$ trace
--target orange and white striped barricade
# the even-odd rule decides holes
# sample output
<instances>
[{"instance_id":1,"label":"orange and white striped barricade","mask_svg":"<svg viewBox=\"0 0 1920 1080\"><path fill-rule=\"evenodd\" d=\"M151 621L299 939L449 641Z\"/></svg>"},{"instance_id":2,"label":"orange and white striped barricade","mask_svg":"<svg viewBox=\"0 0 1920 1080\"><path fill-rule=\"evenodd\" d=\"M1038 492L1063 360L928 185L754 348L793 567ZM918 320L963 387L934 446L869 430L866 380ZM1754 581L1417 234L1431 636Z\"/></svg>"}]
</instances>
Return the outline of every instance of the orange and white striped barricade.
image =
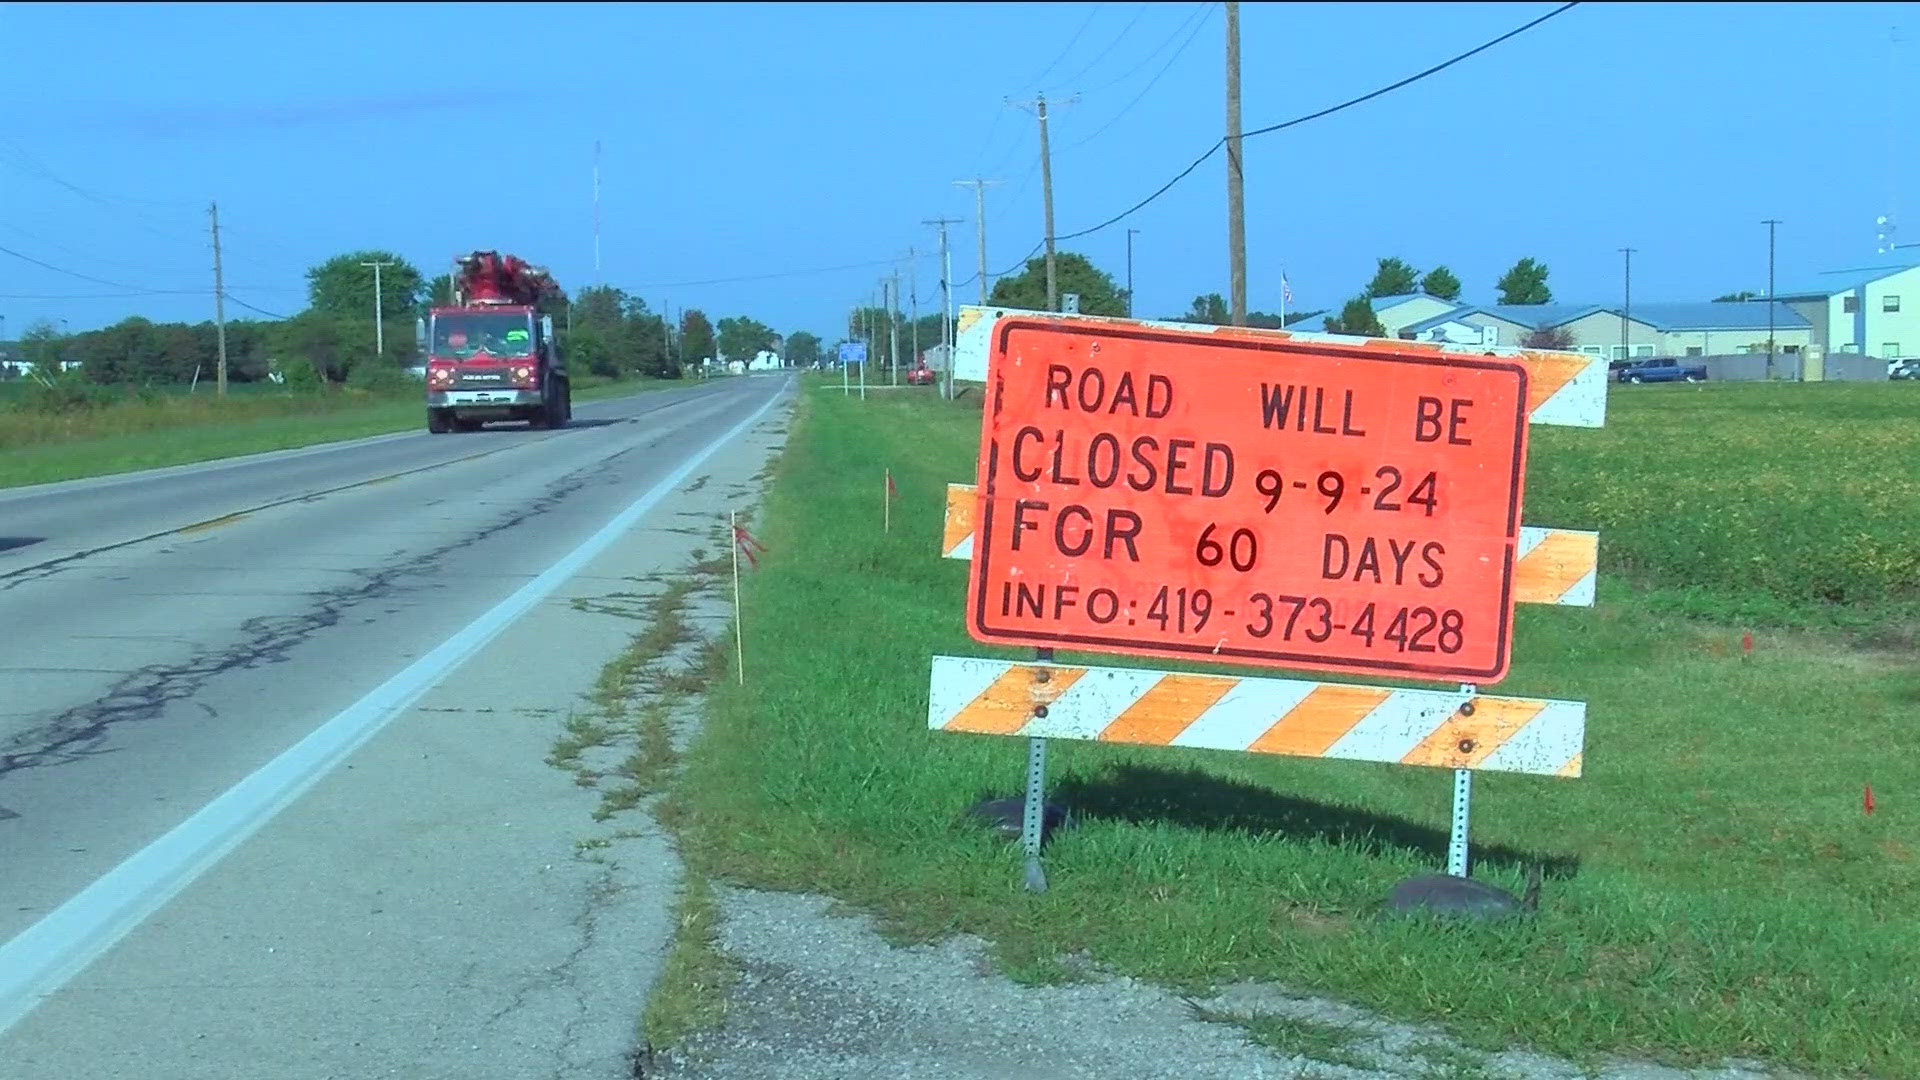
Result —
<instances>
[{"instance_id":1,"label":"orange and white striped barricade","mask_svg":"<svg viewBox=\"0 0 1920 1080\"><path fill-rule=\"evenodd\" d=\"M955 375L986 382L977 484L950 486L941 554L970 563L966 626L976 641L1036 648L1035 663L935 658L928 721L934 730L1024 736L1029 748L1023 835L1029 889L1045 888L1039 862L1046 739L1059 738L1371 760L1455 769L1448 873L1466 877L1471 773L1484 769L1580 776L1585 704L1481 694L1508 673L1514 604L1593 605L1598 534L1521 525L1528 429L1537 423L1597 428L1605 422L1605 361L1584 355L965 308L956 342ZM1447 691L1053 664L1054 648L1454 683Z\"/></svg>"}]
</instances>

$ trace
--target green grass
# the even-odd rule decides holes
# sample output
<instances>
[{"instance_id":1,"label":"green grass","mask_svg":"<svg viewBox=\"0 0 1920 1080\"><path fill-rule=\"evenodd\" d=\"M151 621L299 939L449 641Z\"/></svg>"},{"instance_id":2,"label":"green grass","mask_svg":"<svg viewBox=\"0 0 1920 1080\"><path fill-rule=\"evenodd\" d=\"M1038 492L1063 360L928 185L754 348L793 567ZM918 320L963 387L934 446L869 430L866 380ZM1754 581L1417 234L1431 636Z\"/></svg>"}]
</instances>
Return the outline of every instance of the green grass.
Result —
<instances>
[{"instance_id":1,"label":"green grass","mask_svg":"<svg viewBox=\"0 0 1920 1080\"><path fill-rule=\"evenodd\" d=\"M1601 430L1534 428L1525 515L1530 523L1601 530L1604 567L1650 587L1655 608L1766 624L1845 628L1909 646L1920 640L1920 403L1920 383L1898 382L1615 387L1611 403L1616 420Z\"/></svg>"},{"instance_id":2,"label":"green grass","mask_svg":"<svg viewBox=\"0 0 1920 1080\"><path fill-rule=\"evenodd\" d=\"M131 395L100 408L68 415L48 415L23 407L24 379L0 384L0 487L51 482L198 462L423 428L423 402L418 392L394 397L347 390L300 392L235 384L227 401L218 400L204 385L192 396L169 389L142 396ZM615 382L585 376L576 383L576 400L594 400L685 383L637 379Z\"/></svg>"},{"instance_id":3,"label":"green grass","mask_svg":"<svg viewBox=\"0 0 1920 1080\"><path fill-rule=\"evenodd\" d=\"M719 906L706 877L689 868L676 909L676 933L661 972L651 990L639 1024L644 1054L682 1044L691 1033L716 1028L726 1016L729 991L737 975L737 967L718 945Z\"/></svg>"},{"instance_id":4,"label":"green grass","mask_svg":"<svg viewBox=\"0 0 1920 1080\"><path fill-rule=\"evenodd\" d=\"M1017 655L970 642L961 625L965 565L936 557L946 482L971 479L979 400L809 392L756 533L770 552L744 586L749 685L715 682L707 728L688 759L672 810L701 868L753 887L823 891L875 910L909 938L978 931L1019 977L1059 977L1059 958L1081 952L1121 971L1191 990L1245 978L1335 995L1399 1018L1442 1021L1468 1046L1523 1044L1562 1054L1628 1053L1687 1063L1735 1055L1812 1068L1824 1075L1920 1076L1920 848L1914 809L1920 788L1920 671L1909 656L1864 651L1832 626L1881 626L1915 594L1914 578L1877 568L1887 596L1842 603L1809 594L1796 576L1859 550L1893 550L1916 535L1909 507L1882 496L1911 482L1918 386L1662 387L1616 395L1605 430L1536 430L1527 521L1602 530L1607 572L1597 609L1521 608L1508 692L1584 700L1590 704L1585 778L1573 781L1488 772L1475 782L1475 875L1519 892L1528 864L1548 869L1538 918L1501 926L1439 927L1378 917L1378 903L1396 881L1443 866L1450 776L1443 770L1056 742L1050 761L1052 792L1083 819L1048 845L1049 893L1023 893L1014 849L962 817L977 798L1017 793L1025 750L1018 739L929 733L924 716L929 655ZM1725 527L1770 491L1770 573L1742 577ZM891 535L880 533L874 475L886 464L901 488ZM1730 610L1758 621L1754 655L1742 658L1738 625L1698 617ZM1867 782L1881 804L1873 817L1860 809ZM1756 449L1756 426L1777 436Z\"/></svg>"}]
</instances>

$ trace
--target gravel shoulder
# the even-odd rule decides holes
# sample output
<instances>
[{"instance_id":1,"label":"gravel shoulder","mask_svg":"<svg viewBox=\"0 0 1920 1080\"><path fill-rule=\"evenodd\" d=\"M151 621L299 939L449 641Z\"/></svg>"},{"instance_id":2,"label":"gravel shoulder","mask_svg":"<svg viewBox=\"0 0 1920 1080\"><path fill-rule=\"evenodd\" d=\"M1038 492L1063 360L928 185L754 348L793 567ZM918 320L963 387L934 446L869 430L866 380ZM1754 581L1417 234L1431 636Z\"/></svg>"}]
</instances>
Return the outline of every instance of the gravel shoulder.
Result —
<instances>
[{"instance_id":1,"label":"gravel shoulder","mask_svg":"<svg viewBox=\"0 0 1920 1080\"><path fill-rule=\"evenodd\" d=\"M1687 1070L1626 1061L1587 1066L1521 1051L1487 1054L1466 1048L1435 1030L1385 1021L1341 1003L1257 985L1233 986L1201 1000L1183 997L1167 989L1090 970L1068 985L1022 986L997 973L986 942L963 934L932 945L890 945L872 919L817 896L722 888L720 945L740 972L724 1024L656 1057L641 1074L650 1080L934 1080L1199 1080L1389 1080L1783 1080L1790 1075L1736 1063ZM1265 1045L1237 1023L1201 1019L1204 1015L1247 1018L1268 1035Z\"/></svg>"}]
</instances>

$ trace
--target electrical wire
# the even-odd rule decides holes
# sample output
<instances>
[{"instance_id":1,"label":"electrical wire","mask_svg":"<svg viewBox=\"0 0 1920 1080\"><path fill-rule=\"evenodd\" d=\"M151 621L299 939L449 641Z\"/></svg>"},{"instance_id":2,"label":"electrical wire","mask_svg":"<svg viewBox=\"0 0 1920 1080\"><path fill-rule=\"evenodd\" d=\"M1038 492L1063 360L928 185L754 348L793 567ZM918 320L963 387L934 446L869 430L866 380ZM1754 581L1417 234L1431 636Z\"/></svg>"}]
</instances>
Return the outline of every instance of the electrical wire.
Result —
<instances>
[{"instance_id":1,"label":"electrical wire","mask_svg":"<svg viewBox=\"0 0 1920 1080\"><path fill-rule=\"evenodd\" d=\"M1241 139L1277 132L1351 108L1434 75L1544 23L1579 5L1582 0L1571 0L1559 7L1491 40L1396 82L1324 109L1289 120L1243 133ZM1226 139L1221 137L1193 162L1151 194L1127 209L1089 228L1057 236L1055 242L1080 238L1114 225L1153 202L1207 161L1225 145Z\"/></svg>"},{"instance_id":2,"label":"electrical wire","mask_svg":"<svg viewBox=\"0 0 1920 1080\"><path fill-rule=\"evenodd\" d=\"M1134 65L1123 74L1095 88L1086 92L1089 96L1096 95L1127 81L1144 69L1173 41L1183 32L1194 19L1205 17L1216 5L1212 3L1197 3L1186 19Z\"/></svg>"},{"instance_id":3,"label":"electrical wire","mask_svg":"<svg viewBox=\"0 0 1920 1080\"><path fill-rule=\"evenodd\" d=\"M166 290L144 289L140 287L96 277L69 270L4 247L0 247L0 252L48 270L94 284L130 291L142 295L186 295L199 292L202 290Z\"/></svg>"},{"instance_id":4,"label":"electrical wire","mask_svg":"<svg viewBox=\"0 0 1920 1080\"><path fill-rule=\"evenodd\" d=\"M0 299L16 300L67 301L107 299L128 299L148 296L153 294L142 292L128 292L124 293L71 294L0 294Z\"/></svg>"},{"instance_id":5,"label":"electrical wire","mask_svg":"<svg viewBox=\"0 0 1920 1080\"><path fill-rule=\"evenodd\" d=\"M1045 78L1070 52L1084 34L1105 4L1104 2L1094 4L1087 17L1065 47L1041 73L1031 81L1030 85L1037 87L1041 86Z\"/></svg>"},{"instance_id":6,"label":"electrical wire","mask_svg":"<svg viewBox=\"0 0 1920 1080\"><path fill-rule=\"evenodd\" d=\"M271 318L286 321L292 317L271 312L241 300L229 293L222 292L224 299L241 307Z\"/></svg>"},{"instance_id":7,"label":"electrical wire","mask_svg":"<svg viewBox=\"0 0 1920 1080\"><path fill-rule=\"evenodd\" d=\"M1063 85L1070 86L1078 81L1094 67L1109 56L1120 43L1137 24L1148 8L1152 6L1150 2L1143 2L1136 10L1134 16L1110 42L1095 57L1072 75L1062 80Z\"/></svg>"},{"instance_id":8,"label":"electrical wire","mask_svg":"<svg viewBox=\"0 0 1920 1080\"><path fill-rule=\"evenodd\" d=\"M1086 137L1066 148L1071 151L1085 145L1113 126L1147 95L1193 42L1201 30L1207 26L1209 19L1203 18L1196 25L1166 63L1131 101L1104 124ZM1210 5L1205 12L1210 15L1212 10Z\"/></svg>"}]
</instances>

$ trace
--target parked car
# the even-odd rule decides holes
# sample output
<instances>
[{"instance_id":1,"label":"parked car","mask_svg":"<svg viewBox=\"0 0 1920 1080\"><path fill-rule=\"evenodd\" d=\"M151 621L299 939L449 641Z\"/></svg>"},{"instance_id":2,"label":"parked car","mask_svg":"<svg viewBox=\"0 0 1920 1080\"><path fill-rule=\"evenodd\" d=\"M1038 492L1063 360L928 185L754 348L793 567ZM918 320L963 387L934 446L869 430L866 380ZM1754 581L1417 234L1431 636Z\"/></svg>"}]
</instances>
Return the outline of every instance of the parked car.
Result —
<instances>
[{"instance_id":1,"label":"parked car","mask_svg":"<svg viewBox=\"0 0 1920 1080\"><path fill-rule=\"evenodd\" d=\"M1668 382L1674 381L1701 382L1707 380L1707 370L1704 364L1684 365L1672 358L1655 358L1632 362L1616 371L1616 380L1627 383Z\"/></svg>"},{"instance_id":2,"label":"parked car","mask_svg":"<svg viewBox=\"0 0 1920 1080\"><path fill-rule=\"evenodd\" d=\"M909 385L933 385L936 377L935 372L922 361L907 371L906 378Z\"/></svg>"},{"instance_id":3,"label":"parked car","mask_svg":"<svg viewBox=\"0 0 1920 1080\"><path fill-rule=\"evenodd\" d=\"M1920 380L1920 358L1895 361L1890 367L1888 378L1892 380Z\"/></svg>"}]
</instances>

